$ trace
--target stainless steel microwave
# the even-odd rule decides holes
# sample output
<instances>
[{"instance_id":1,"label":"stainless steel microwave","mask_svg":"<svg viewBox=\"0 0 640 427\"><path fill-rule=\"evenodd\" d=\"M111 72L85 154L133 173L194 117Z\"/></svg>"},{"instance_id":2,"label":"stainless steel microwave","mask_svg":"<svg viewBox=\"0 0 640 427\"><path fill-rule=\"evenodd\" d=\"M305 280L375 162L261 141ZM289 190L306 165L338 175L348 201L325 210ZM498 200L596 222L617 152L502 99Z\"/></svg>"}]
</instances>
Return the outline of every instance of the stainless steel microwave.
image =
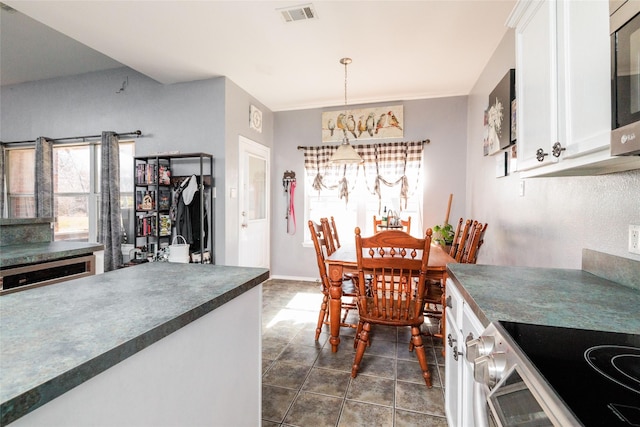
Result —
<instances>
[{"instance_id":1,"label":"stainless steel microwave","mask_svg":"<svg viewBox=\"0 0 640 427\"><path fill-rule=\"evenodd\" d=\"M611 51L612 101L612 118L611 155L640 155L640 0L610 0Z\"/></svg>"}]
</instances>

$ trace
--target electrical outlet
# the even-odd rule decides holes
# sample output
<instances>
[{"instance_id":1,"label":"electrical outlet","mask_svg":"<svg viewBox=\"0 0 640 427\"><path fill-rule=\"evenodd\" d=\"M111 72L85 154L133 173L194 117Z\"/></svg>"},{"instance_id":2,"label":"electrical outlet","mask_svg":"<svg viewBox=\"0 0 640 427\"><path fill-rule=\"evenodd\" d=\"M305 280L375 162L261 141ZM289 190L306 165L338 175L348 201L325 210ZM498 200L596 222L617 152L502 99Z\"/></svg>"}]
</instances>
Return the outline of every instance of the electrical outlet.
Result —
<instances>
[{"instance_id":1,"label":"electrical outlet","mask_svg":"<svg viewBox=\"0 0 640 427\"><path fill-rule=\"evenodd\" d=\"M629 225L629 249L628 249L630 253L640 254L640 225Z\"/></svg>"}]
</instances>

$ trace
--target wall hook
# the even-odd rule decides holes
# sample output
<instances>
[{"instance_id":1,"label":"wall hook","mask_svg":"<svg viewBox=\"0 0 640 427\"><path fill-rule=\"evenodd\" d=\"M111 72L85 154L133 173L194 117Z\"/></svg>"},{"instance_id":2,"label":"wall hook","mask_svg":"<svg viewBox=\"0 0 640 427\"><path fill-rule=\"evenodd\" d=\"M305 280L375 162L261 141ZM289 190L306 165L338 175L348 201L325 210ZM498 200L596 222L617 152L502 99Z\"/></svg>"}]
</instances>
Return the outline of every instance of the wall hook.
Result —
<instances>
[{"instance_id":1,"label":"wall hook","mask_svg":"<svg viewBox=\"0 0 640 427\"><path fill-rule=\"evenodd\" d=\"M126 88L128 85L128 75L125 80L123 82L121 88L115 93L120 93L124 92Z\"/></svg>"}]
</instances>

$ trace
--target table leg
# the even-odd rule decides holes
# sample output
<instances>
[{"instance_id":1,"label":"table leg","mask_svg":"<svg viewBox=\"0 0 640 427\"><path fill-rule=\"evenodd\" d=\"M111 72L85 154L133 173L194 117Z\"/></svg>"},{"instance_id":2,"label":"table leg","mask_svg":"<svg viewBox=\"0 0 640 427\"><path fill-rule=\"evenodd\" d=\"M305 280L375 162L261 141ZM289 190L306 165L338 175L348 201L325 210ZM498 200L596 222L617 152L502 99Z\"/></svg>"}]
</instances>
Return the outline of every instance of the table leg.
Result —
<instances>
[{"instance_id":1,"label":"table leg","mask_svg":"<svg viewBox=\"0 0 640 427\"><path fill-rule=\"evenodd\" d=\"M332 348L332 352L337 352L340 341L339 333L340 329L341 307L342 290L343 266L338 264L329 264L328 273L330 285L329 294L330 295L329 306L330 337L329 341Z\"/></svg>"}]
</instances>

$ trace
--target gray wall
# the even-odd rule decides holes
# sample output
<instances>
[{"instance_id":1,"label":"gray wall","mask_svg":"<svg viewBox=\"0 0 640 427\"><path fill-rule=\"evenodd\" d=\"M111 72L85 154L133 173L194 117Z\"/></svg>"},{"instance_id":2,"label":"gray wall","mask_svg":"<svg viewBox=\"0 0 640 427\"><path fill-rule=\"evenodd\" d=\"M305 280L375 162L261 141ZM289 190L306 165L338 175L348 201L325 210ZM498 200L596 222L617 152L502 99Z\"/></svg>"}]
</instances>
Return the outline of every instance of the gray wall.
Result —
<instances>
[{"instance_id":1,"label":"gray wall","mask_svg":"<svg viewBox=\"0 0 640 427\"><path fill-rule=\"evenodd\" d=\"M241 222L239 208L239 198L230 198L230 188L238 189L239 147L239 135L270 148L273 156L274 115L262 104L234 83L227 78L225 103L226 121L225 136L226 144L225 151L226 155L225 162L226 173L224 174L225 184L221 188L226 189L218 194L218 200L225 200L224 212L225 218L225 226L220 230L222 234L220 241L224 242L225 264L230 265L237 265L239 256L238 238ZM263 114L262 133L249 128L249 113L251 103L259 108Z\"/></svg>"},{"instance_id":2,"label":"gray wall","mask_svg":"<svg viewBox=\"0 0 640 427\"><path fill-rule=\"evenodd\" d=\"M297 150L297 146L322 145L320 120L323 109L310 109L275 113L274 156L272 167L272 197L271 270L273 276L281 277L313 278L318 276L313 247L303 247L304 224L304 157L302 152ZM467 102L466 97L452 97L407 101L403 101L405 129L403 141L414 141L430 139L431 143L424 146L424 195L423 222L427 228L443 222L450 192L454 194L450 218L458 218L464 214L465 184ZM297 231L294 236L286 233L285 208L286 200L282 185L282 176L285 170L294 170L298 179L295 195L295 206L297 221ZM359 105L352 108L378 106L387 104ZM342 241L346 241L354 236L340 236Z\"/></svg>"},{"instance_id":3,"label":"gray wall","mask_svg":"<svg viewBox=\"0 0 640 427\"><path fill-rule=\"evenodd\" d=\"M144 137L136 140L136 155L149 155L158 152L177 151L184 152L207 152L215 156L215 177L217 189L215 229L217 233L215 247L217 263L233 264L237 259L237 250L230 254L224 242L237 241L237 228L226 226L226 218L237 218L237 199L230 204L225 190L229 174L232 182L237 182L238 133L271 147L273 139L273 114L230 80L221 78L169 85L163 85L129 68L124 67L105 71L3 87L0 91L0 141L32 140L41 135L56 138L72 136L100 134L104 130L127 132L139 129L143 131ZM249 105L252 103L262 107L265 132L261 134L249 130ZM197 163L192 166L187 163L173 173L191 173ZM116 93L127 78L128 84L122 93Z\"/></svg>"},{"instance_id":4,"label":"gray wall","mask_svg":"<svg viewBox=\"0 0 640 427\"><path fill-rule=\"evenodd\" d=\"M467 216L490 223L479 256L478 263L486 264L570 268L580 268L582 247L640 261L640 256L628 252L628 224L640 224L640 170L599 176L525 179L525 196L519 197L520 180L517 172L503 178L495 178L495 158L491 156L484 157L482 153L483 125L483 113L488 104L488 95L508 70L515 67L515 43L513 30L509 30L469 95L468 107L467 178Z\"/></svg>"}]
</instances>

